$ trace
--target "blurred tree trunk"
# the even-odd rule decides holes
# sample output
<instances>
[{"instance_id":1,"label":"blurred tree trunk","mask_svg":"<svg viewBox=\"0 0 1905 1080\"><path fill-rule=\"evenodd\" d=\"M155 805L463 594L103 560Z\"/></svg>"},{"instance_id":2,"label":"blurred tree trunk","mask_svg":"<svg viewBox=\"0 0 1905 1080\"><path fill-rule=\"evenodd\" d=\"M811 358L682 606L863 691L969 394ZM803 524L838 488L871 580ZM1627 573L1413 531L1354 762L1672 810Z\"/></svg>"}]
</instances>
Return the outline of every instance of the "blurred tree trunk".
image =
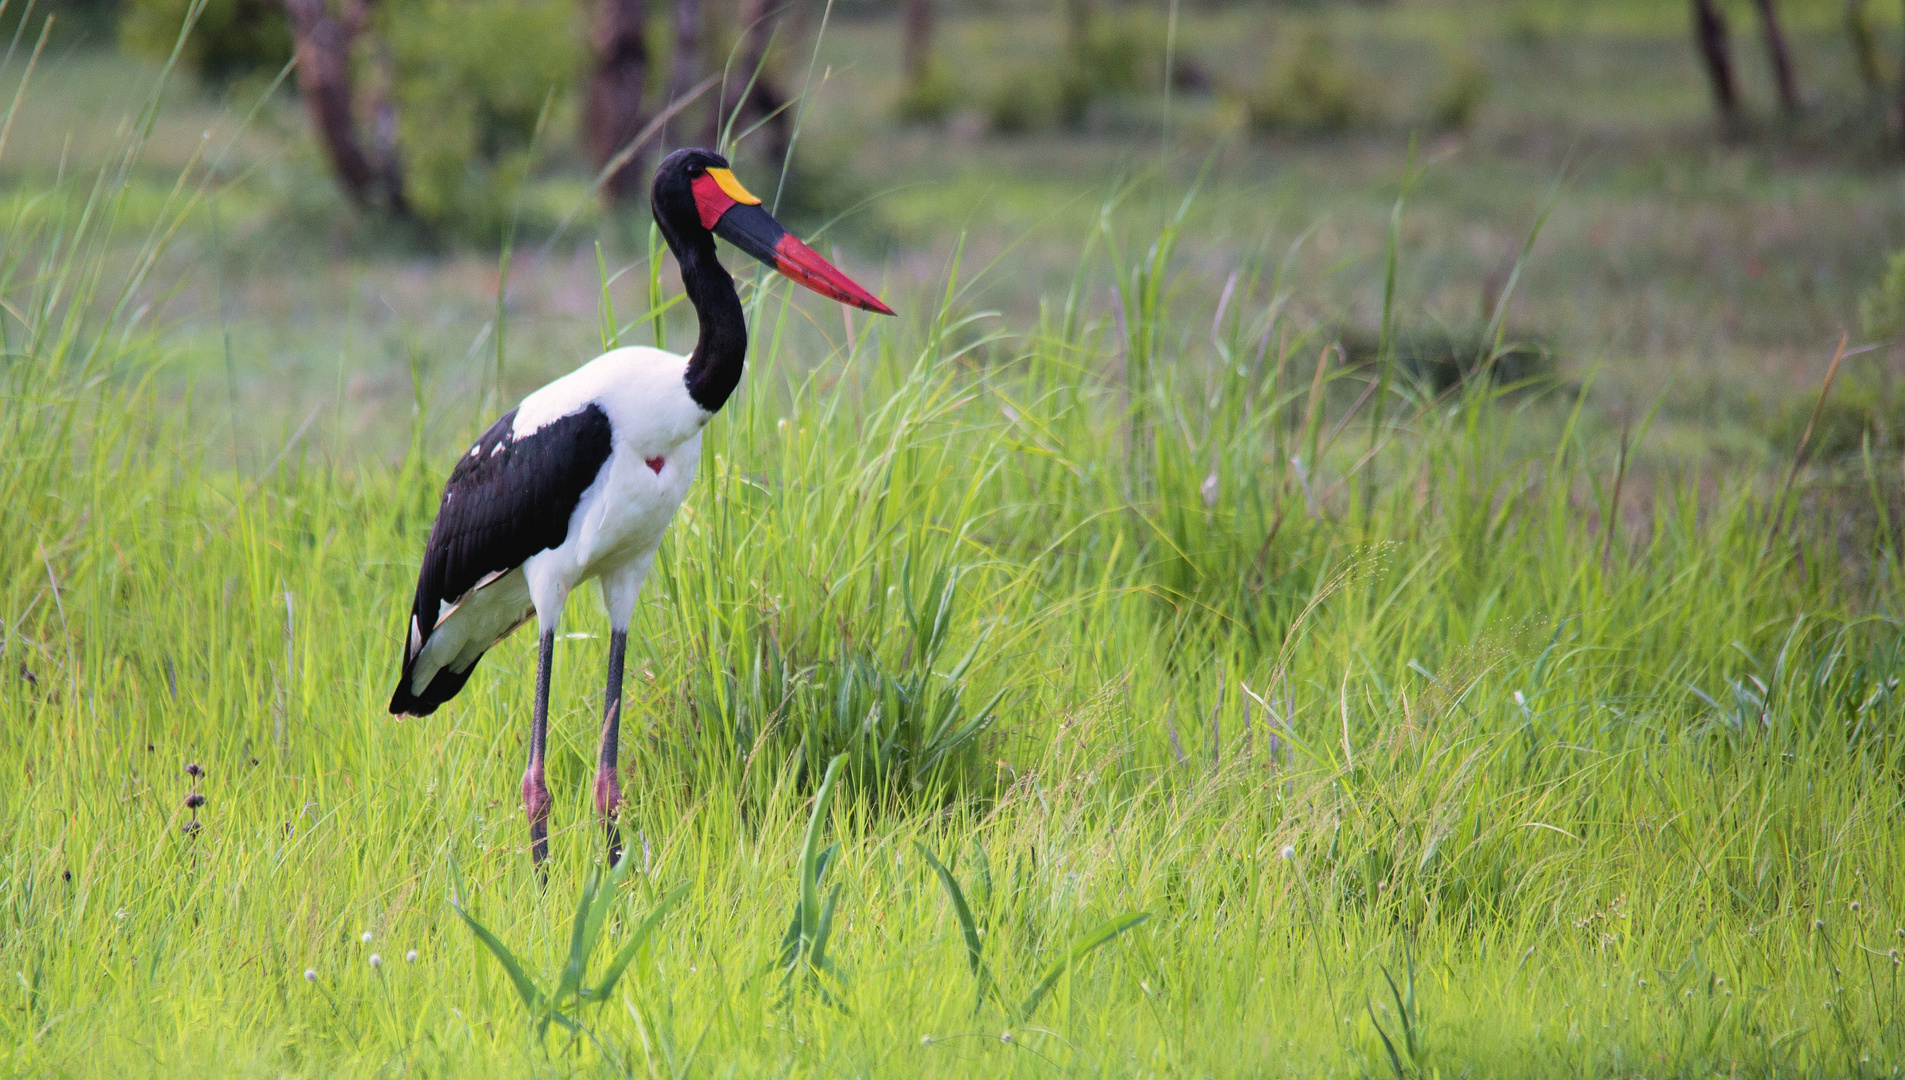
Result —
<instances>
[{"instance_id":1,"label":"blurred tree trunk","mask_svg":"<svg viewBox=\"0 0 1905 1080\"><path fill-rule=\"evenodd\" d=\"M1800 101L1789 48L1779 20L1774 0L1756 0L1764 43L1775 77L1776 85L1782 108L1790 116L1800 111Z\"/></svg>"},{"instance_id":2,"label":"blurred tree trunk","mask_svg":"<svg viewBox=\"0 0 1905 1080\"><path fill-rule=\"evenodd\" d=\"M1092 24L1095 13L1093 0L1064 0L1067 26L1067 46L1071 57L1083 57L1089 52Z\"/></svg>"},{"instance_id":3,"label":"blurred tree trunk","mask_svg":"<svg viewBox=\"0 0 1905 1080\"><path fill-rule=\"evenodd\" d=\"M784 164L791 145L792 118L787 99L777 86L766 61L783 0L746 0L743 12L743 40L736 76L748 84L746 93L737 107L737 131L763 121L764 155L770 168L778 169Z\"/></svg>"},{"instance_id":4,"label":"blurred tree trunk","mask_svg":"<svg viewBox=\"0 0 1905 1080\"><path fill-rule=\"evenodd\" d=\"M930 65L933 24L932 0L906 0L902 50L902 64L904 79L908 85L917 86L926 79Z\"/></svg>"},{"instance_id":5,"label":"blurred tree trunk","mask_svg":"<svg viewBox=\"0 0 1905 1080\"><path fill-rule=\"evenodd\" d=\"M380 50L381 86L370 109L373 119L373 148L367 152L357 130L355 93L351 60L354 44L369 22L373 0L349 0L341 16L333 14L325 0L283 0L293 37L300 97L325 153L347 197L361 209L386 211L400 218L408 215L399 158L395 111L389 100L388 53Z\"/></svg>"},{"instance_id":6,"label":"blurred tree trunk","mask_svg":"<svg viewBox=\"0 0 1905 1080\"><path fill-rule=\"evenodd\" d=\"M1853 51L1862 82L1869 92L1876 95L1882 88L1884 82L1876 40L1871 28L1864 0L1846 0L1845 11L1845 24L1850 44Z\"/></svg>"},{"instance_id":7,"label":"blurred tree trunk","mask_svg":"<svg viewBox=\"0 0 1905 1080\"><path fill-rule=\"evenodd\" d=\"M648 74L648 57L645 36L647 0L597 0L591 17L590 36L591 59L584 99L584 124L586 144L597 169L608 168L645 126L647 118L642 101ZM604 193L611 202L622 203L638 199L642 193L642 155L634 154L613 170L604 182Z\"/></svg>"},{"instance_id":8,"label":"blurred tree trunk","mask_svg":"<svg viewBox=\"0 0 1905 1080\"><path fill-rule=\"evenodd\" d=\"M1897 111L1901 126L1901 131L1905 131L1905 55L1902 55L1897 86ZM1901 9L1905 12L1905 0L1901 0Z\"/></svg>"},{"instance_id":9,"label":"blurred tree trunk","mask_svg":"<svg viewBox=\"0 0 1905 1080\"><path fill-rule=\"evenodd\" d=\"M700 0L674 0L674 36L668 82L668 97L671 102L688 93L693 87L698 75L704 30ZM683 133L692 130L684 117L678 114L665 125L663 139L670 147L683 144ZM715 127L720 123L717 116Z\"/></svg>"},{"instance_id":10,"label":"blurred tree trunk","mask_svg":"<svg viewBox=\"0 0 1905 1080\"><path fill-rule=\"evenodd\" d=\"M1724 123L1730 130L1737 127L1739 119L1738 95L1725 20L1714 0L1692 0L1695 40L1710 82L1716 106Z\"/></svg>"}]
</instances>

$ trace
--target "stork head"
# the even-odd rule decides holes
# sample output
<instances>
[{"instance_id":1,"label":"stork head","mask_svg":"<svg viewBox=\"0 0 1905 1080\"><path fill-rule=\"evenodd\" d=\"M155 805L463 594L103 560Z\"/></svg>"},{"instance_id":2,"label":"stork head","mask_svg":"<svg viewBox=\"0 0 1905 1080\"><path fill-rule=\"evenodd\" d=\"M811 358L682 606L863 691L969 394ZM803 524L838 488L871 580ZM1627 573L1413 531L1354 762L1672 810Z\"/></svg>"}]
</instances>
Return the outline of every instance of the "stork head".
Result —
<instances>
[{"instance_id":1,"label":"stork head","mask_svg":"<svg viewBox=\"0 0 1905 1080\"><path fill-rule=\"evenodd\" d=\"M707 149L685 148L670 154L658 167L650 196L654 216L672 251L680 258L686 248L712 244L715 235L799 284L838 301L881 314L893 314L892 310L788 231L761 206L761 202L736 179L726 158Z\"/></svg>"}]
</instances>

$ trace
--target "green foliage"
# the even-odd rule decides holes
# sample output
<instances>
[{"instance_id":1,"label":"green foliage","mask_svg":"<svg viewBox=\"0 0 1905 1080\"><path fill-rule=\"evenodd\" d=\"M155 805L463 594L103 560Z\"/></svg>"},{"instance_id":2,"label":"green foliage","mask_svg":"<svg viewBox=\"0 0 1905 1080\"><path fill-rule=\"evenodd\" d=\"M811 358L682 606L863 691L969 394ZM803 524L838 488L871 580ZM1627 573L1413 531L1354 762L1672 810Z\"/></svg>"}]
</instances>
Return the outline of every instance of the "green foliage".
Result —
<instances>
[{"instance_id":1,"label":"green foliage","mask_svg":"<svg viewBox=\"0 0 1905 1080\"><path fill-rule=\"evenodd\" d=\"M991 88L984 102L990 130L997 134L1009 136L1020 135L1049 126L1057 117L1064 88L1061 72L1043 65L1009 67Z\"/></svg>"},{"instance_id":2,"label":"green foliage","mask_svg":"<svg viewBox=\"0 0 1905 1080\"><path fill-rule=\"evenodd\" d=\"M1311 27L1269 68L1262 84L1247 105L1252 126L1264 131L1303 135L1338 133L1373 121L1378 113L1369 76L1343 57L1331 37L1321 27Z\"/></svg>"},{"instance_id":3,"label":"green foliage","mask_svg":"<svg viewBox=\"0 0 1905 1080\"><path fill-rule=\"evenodd\" d=\"M252 74L273 75L291 59L292 45L288 21L278 0L206 0L181 53L185 63L201 77L216 84ZM199 0L125 0L120 12L119 33L122 45L130 51L160 59L170 55L192 7Z\"/></svg>"},{"instance_id":4,"label":"green foliage","mask_svg":"<svg viewBox=\"0 0 1905 1080\"><path fill-rule=\"evenodd\" d=\"M546 104L561 109L584 60L576 10L567 0L406 0L386 14L383 22L394 57L397 104L409 197L421 219L452 234L493 243L510 224L519 190L533 165L531 145Z\"/></svg>"},{"instance_id":5,"label":"green foliage","mask_svg":"<svg viewBox=\"0 0 1905 1080\"><path fill-rule=\"evenodd\" d=\"M1429 393L1442 394L1483 370L1489 380L1503 385L1534 384L1549 385L1556 372L1556 355L1536 334L1508 333L1499 348L1485 326L1473 325L1465 327L1433 326L1404 328L1396 331L1388 352L1397 369L1419 383ZM1380 333L1356 327L1344 327L1335 335L1345 360L1353 365L1377 365L1385 359Z\"/></svg>"},{"instance_id":6,"label":"green foliage","mask_svg":"<svg viewBox=\"0 0 1905 1080\"><path fill-rule=\"evenodd\" d=\"M1444 129L1464 131L1471 127L1477 115L1488 99L1493 82L1488 70L1475 56L1464 54L1452 60L1447 78L1434 93L1431 103L1431 115L1435 124Z\"/></svg>"},{"instance_id":7,"label":"green foliage","mask_svg":"<svg viewBox=\"0 0 1905 1080\"><path fill-rule=\"evenodd\" d=\"M1885 273L1862 295L1859 306L1862 327L1869 340L1890 339L1905 329L1905 249L1889 254Z\"/></svg>"},{"instance_id":8,"label":"green foliage","mask_svg":"<svg viewBox=\"0 0 1905 1080\"><path fill-rule=\"evenodd\" d=\"M922 77L908 81L894 103L894 115L903 124L939 124L947 120L960 105L965 95L958 79L946 65L936 61L928 64Z\"/></svg>"},{"instance_id":9,"label":"green foliage","mask_svg":"<svg viewBox=\"0 0 1905 1080\"><path fill-rule=\"evenodd\" d=\"M1163 21L1153 12L1141 9L1108 13L1095 19L1082 51L1068 54L1068 63L1077 73L1076 77L1101 95L1157 90L1161 83L1167 31Z\"/></svg>"},{"instance_id":10,"label":"green foliage","mask_svg":"<svg viewBox=\"0 0 1905 1080\"><path fill-rule=\"evenodd\" d=\"M1075 128L1085 123L1093 106L1108 98L1158 89L1161 85L1165 40L1164 27L1152 14L1134 11L1094 19L1089 39L1079 49L1068 49L1058 61L1009 68L992 87L984 102L991 130L1000 135L1017 135L1058 125Z\"/></svg>"},{"instance_id":11,"label":"green foliage","mask_svg":"<svg viewBox=\"0 0 1905 1080\"><path fill-rule=\"evenodd\" d=\"M1058 957L1046 965L1022 1002L1014 1010L999 998L998 986L984 955L985 945L979 922L956 875L923 844L916 841L915 848L927 862L945 889L960 929L969 968L975 981L975 1013L990 999L999 1001L1013 1024L1027 1024L1057 983L1094 951L1108 944L1149 917L1147 913L1129 913L1112 918L1077 935Z\"/></svg>"},{"instance_id":12,"label":"green foliage","mask_svg":"<svg viewBox=\"0 0 1905 1080\"><path fill-rule=\"evenodd\" d=\"M821 982L823 975L839 986L844 983L844 975L828 954L840 890L837 882L828 890L824 903L820 896L821 883L838 845L820 846L821 835L826 825L845 756L841 755L830 760L816 792L798 858L798 891L792 919L783 937L777 960L784 992L790 993L800 986L815 986L827 1002L836 1000Z\"/></svg>"},{"instance_id":13,"label":"green foliage","mask_svg":"<svg viewBox=\"0 0 1905 1080\"><path fill-rule=\"evenodd\" d=\"M1896 386L1896 379L1881 372L1865 371L1839 376L1813 420L1814 395L1794 395L1781 402L1773 424L1774 443L1787 453L1796 451L1810 421L1813 429L1807 443L1807 456L1824 461L1856 460L1866 453L1887 458L1905 450L1905 391Z\"/></svg>"},{"instance_id":14,"label":"green foliage","mask_svg":"<svg viewBox=\"0 0 1905 1080\"><path fill-rule=\"evenodd\" d=\"M667 912L687 893L687 886L680 886L660 898L633 928L592 987L586 984L587 973L602 938L610 907L626 877L632 852L625 852L604 877L599 868L590 870L572 921L568 952L555 984L544 989L514 952L467 910L460 879L452 866L452 877L458 891L450 898L450 907L505 972L529 1016L531 1027L539 1041L552 1023L578 1036L584 1031L579 1019L581 1007L609 1003L625 971L644 947Z\"/></svg>"}]
</instances>

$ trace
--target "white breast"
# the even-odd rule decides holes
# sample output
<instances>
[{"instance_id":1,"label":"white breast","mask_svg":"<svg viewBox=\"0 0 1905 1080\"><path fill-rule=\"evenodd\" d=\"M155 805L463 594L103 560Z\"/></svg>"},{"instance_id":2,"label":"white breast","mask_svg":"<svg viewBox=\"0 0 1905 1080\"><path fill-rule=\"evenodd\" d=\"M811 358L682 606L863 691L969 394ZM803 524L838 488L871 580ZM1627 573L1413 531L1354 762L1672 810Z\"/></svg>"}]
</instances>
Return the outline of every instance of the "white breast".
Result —
<instances>
[{"instance_id":1,"label":"white breast","mask_svg":"<svg viewBox=\"0 0 1905 1080\"><path fill-rule=\"evenodd\" d=\"M511 432L519 438L593 401L607 413L613 433L613 450L596 481L584 493L572 514L565 543L528 559L523 569L538 610L559 610L568 593L584 581L654 554L691 485L699 464L702 427L711 416L688 396L684 380L686 358L643 346L612 351L528 396L519 407Z\"/></svg>"}]
</instances>

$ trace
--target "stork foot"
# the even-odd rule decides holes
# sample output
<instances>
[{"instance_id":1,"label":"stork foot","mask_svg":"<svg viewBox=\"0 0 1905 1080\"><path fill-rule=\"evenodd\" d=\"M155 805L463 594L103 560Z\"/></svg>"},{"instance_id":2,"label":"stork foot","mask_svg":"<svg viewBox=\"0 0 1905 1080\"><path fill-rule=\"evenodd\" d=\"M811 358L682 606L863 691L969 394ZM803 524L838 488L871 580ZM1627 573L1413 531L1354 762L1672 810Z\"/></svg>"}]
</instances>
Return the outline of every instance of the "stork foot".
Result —
<instances>
[{"instance_id":1,"label":"stork foot","mask_svg":"<svg viewBox=\"0 0 1905 1080\"><path fill-rule=\"evenodd\" d=\"M548 821L553 800L544 780L543 768L540 762L535 762L526 771L521 784L526 816L529 824L532 860L539 869L546 859L548 854Z\"/></svg>"},{"instance_id":2,"label":"stork foot","mask_svg":"<svg viewBox=\"0 0 1905 1080\"><path fill-rule=\"evenodd\" d=\"M605 831L608 850L609 866L613 866L620 860L622 853L622 843L618 825L619 809L622 803L622 796L618 781L616 767L604 764L597 771L594 788L596 809Z\"/></svg>"}]
</instances>

